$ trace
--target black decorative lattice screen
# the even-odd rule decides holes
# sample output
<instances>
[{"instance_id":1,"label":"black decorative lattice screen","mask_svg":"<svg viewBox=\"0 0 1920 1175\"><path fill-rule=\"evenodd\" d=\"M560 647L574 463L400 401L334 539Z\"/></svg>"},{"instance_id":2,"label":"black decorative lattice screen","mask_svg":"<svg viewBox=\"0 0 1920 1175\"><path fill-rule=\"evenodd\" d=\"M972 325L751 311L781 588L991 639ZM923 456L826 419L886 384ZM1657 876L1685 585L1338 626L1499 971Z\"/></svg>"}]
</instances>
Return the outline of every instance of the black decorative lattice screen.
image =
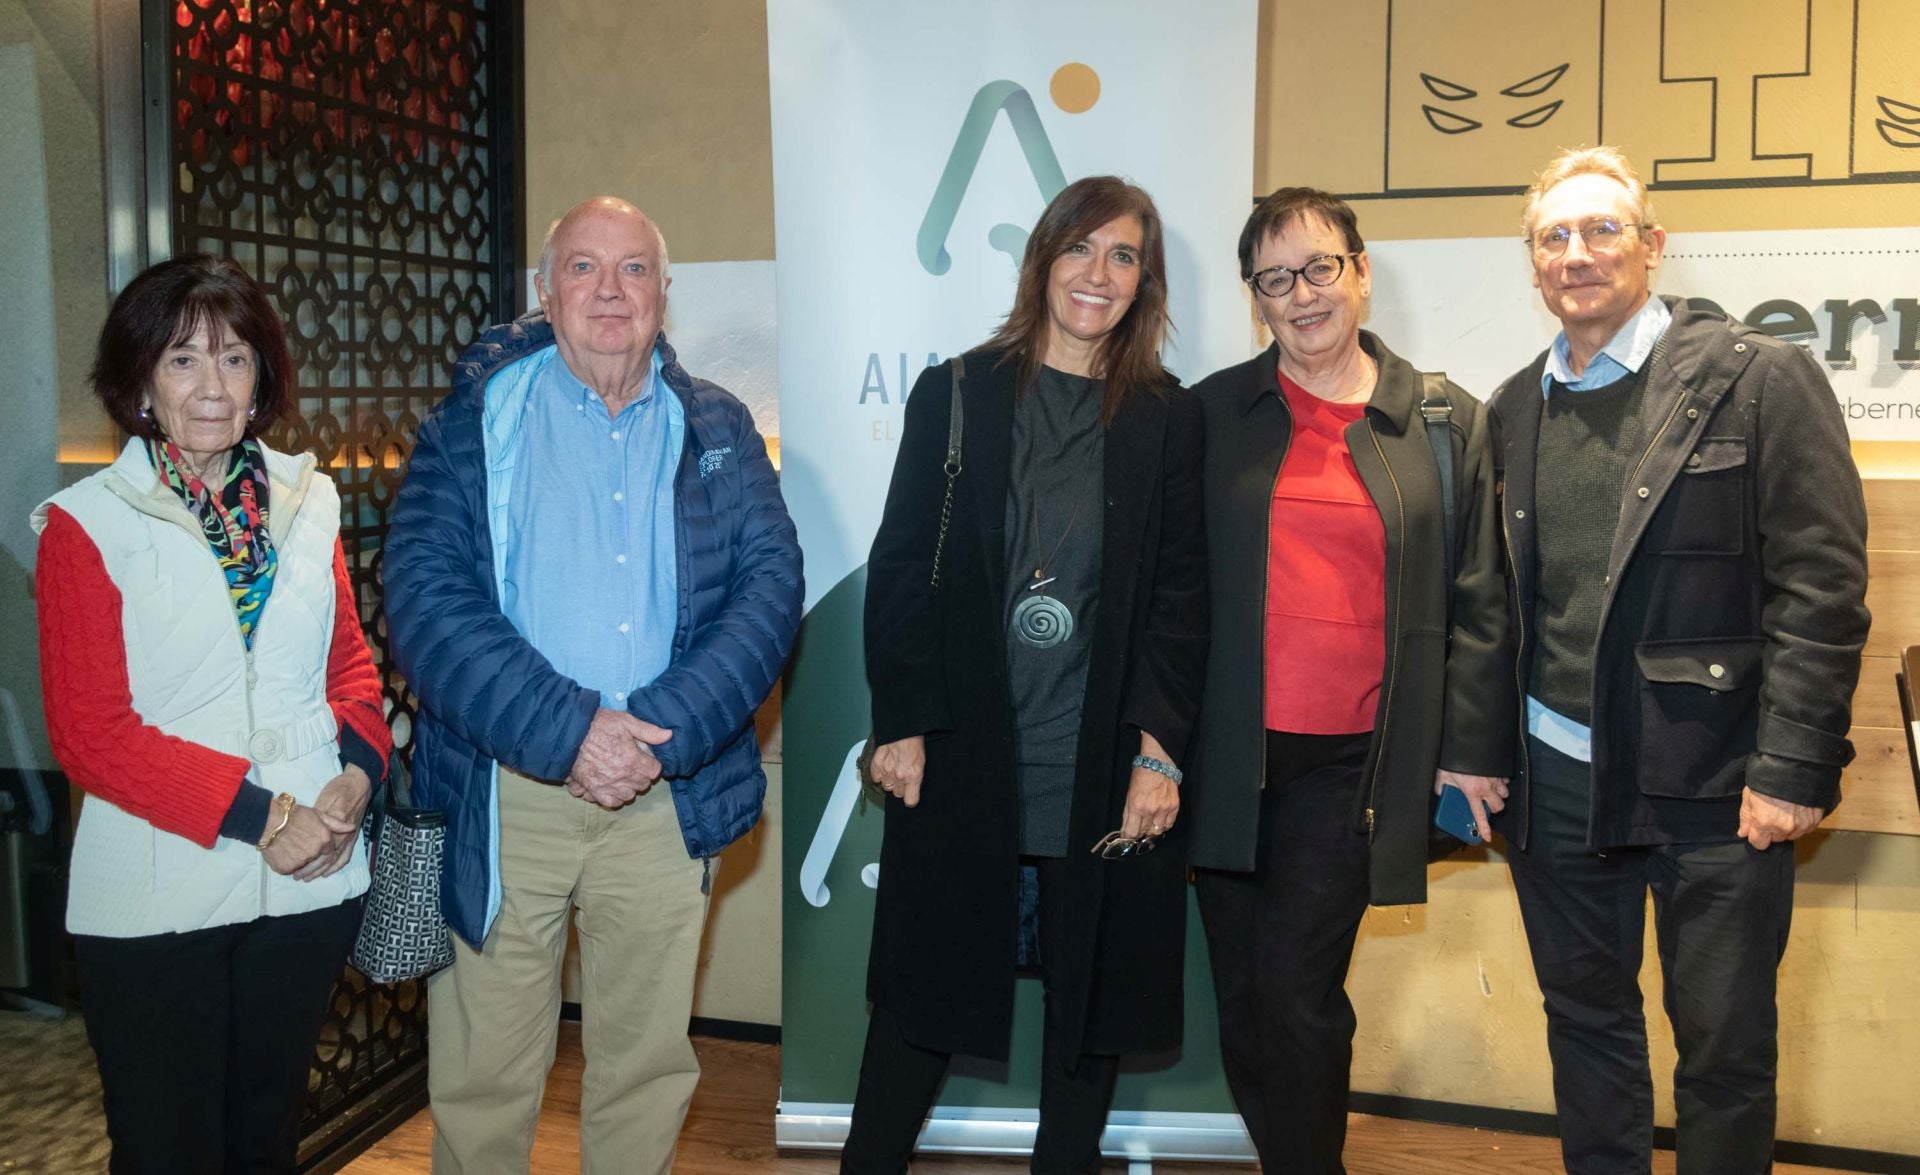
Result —
<instances>
[{"instance_id":1,"label":"black decorative lattice screen","mask_svg":"<svg viewBox=\"0 0 1920 1175\"><path fill-rule=\"evenodd\" d=\"M172 216L172 253L209 252L233 257L268 287L286 324L297 371L298 413L276 427L268 442L287 452L311 451L339 486L343 503L342 535L363 625L386 678L385 699L398 746L408 748L415 704L389 659L380 596L380 548L419 421L447 389L450 363L487 323L510 317L519 301L509 146L512 31L519 0L174 0L164 11ZM426 1038L424 984L374 985L349 967L334 991L314 1066L302 1155L310 1163L340 1149L343 1135L381 1117L383 1105L420 1097Z\"/></svg>"}]
</instances>

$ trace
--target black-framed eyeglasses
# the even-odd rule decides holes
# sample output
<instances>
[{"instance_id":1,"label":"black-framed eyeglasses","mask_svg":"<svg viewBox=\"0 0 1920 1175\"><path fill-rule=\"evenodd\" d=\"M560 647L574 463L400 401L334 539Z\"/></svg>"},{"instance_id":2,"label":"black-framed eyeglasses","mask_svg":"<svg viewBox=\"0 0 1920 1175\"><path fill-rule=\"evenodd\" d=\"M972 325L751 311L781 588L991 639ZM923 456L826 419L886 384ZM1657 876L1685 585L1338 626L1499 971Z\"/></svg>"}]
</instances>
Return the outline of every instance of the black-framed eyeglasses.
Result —
<instances>
[{"instance_id":1,"label":"black-framed eyeglasses","mask_svg":"<svg viewBox=\"0 0 1920 1175\"><path fill-rule=\"evenodd\" d=\"M1298 268L1279 265L1257 272L1247 279L1248 285L1267 297L1281 297L1290 292L1299 278L1303 278L1314 287L1326 287L1339 280L1349 259L1358 259L1358 252L1315 256Z\"/></svg>"},{"instance_id":2,"label":"black-framed eyeglasses","mask_svg":"<svg viewBox=\"0 0 1920 1175\"><path fill-rule=\"evenodd\" d=\"M1092 848L1092 853L1106 860L1113 860L1151 851L1159 839L1154 836L1127 837L1119 830L1114 830L1101 838Z\"/></svg>"},{"instance_id":3,"label":"black-framed eyeglasses","mask_svg":"<svg viewBox=\"0 0 1920 1175\"><path fill-rule=\"evenodd\" d=\"M1623 222L1613 217L1594 217L1581 222L1578 226L1556 225L1536 231L1529 242L1535 255L1543 259L1556 259L1563 255L1576 232L1582 239L1584 247L1590 254L1605 255L1618 251L1627 229L1644 230L1653 226L1646 224Z\"/></svg>"}]
</instances>

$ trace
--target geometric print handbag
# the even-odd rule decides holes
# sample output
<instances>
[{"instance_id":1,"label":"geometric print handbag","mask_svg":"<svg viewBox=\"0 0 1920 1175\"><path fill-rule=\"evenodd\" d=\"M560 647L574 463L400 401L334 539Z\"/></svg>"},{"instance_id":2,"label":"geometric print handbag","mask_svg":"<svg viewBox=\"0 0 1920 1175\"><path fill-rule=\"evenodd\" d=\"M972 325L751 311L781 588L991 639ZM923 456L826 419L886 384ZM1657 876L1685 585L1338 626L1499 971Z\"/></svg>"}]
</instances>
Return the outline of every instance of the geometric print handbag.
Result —
<instances>
[{"instance_id":1,"label":"geometric print handbag","mask_svg":"<svg viewBox=\"0 0 1920 1175\"><path fill-rule=\"evenodd\" d=\"M441 914L440 885L446 834L445 814L438 810L414 808L408 805L406 771L396 755L392 761L387 792L376 823L373 811L367 819L377 824L371 858L371 880L366 896L363 921L350 957L352 964L376 983L393 983L425 976L454 962L452 936Z\"/></svg>"}]
</instances>

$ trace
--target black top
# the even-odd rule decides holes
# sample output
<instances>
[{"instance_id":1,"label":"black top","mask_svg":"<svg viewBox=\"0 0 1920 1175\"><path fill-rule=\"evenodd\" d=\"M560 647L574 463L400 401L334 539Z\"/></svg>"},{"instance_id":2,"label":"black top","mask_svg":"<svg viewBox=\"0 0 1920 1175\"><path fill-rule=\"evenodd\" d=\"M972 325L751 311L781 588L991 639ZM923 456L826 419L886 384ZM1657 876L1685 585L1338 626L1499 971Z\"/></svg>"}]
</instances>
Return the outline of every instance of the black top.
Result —
<instances>
[{"instance_id":1,"label":"black top","mask_svg":"<svg viewBox=\"0 0 1920 1175\"><path fill-rule=\"evenodd\" d=\"M1065 856L1079 731L1098 601L1101 561L1104 436L1099 417L1103 383L1042 366L1032 386L1015 404L1006 511L1006 648L1015 720L1016 779L1019 796L1019 849L1024 855Z\"/></svg>"},{"instance_id":2,"label":"black top","mask_svg":"<svg viewBox=\"0 0 1920 1175\"><path fill-rule=\"evenodd\" d=\"M1584 725L1591 724L1593 652L1607 586L1606 577L1612 539L1618 524L1623 481L1634 453L1641 400L1652 360L1636 372L1602 387L1575 391L1554 379L1544 406L1537 444L1538 468L1554 471L1536 486L1539 557L1528 693L1557 712Z\"/></svg>"}]
</instances>

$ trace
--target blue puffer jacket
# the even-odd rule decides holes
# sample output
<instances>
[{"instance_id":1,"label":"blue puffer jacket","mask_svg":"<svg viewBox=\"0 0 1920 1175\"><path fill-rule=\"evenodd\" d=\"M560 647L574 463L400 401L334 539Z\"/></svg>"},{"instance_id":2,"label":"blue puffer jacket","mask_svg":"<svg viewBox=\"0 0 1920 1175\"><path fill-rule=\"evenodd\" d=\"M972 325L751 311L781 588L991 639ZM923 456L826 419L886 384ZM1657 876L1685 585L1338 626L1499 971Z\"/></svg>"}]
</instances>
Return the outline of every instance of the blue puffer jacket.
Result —
<instances>
[{"instance_id":1,"label":"blue puffer jacket","mask_svg":"<svg viewBox=\"0 0 1920 1175\"><path fill-rule=\"evenodd\" d=\"M442 878L442 908L453 931L478 948L499 908L497 763L539 779L560 780L568 773L599 703L599 695L560 674L508 621L499 605L507 512L524 403L539 352L554 345L552 329L538 312L486 331L453 368L453 389L421 426L384 549L385 596L392 654L422 706L413 735L413 803L446 812L448 839ZM724 389L686 374L663 335L657 344L661 376L685 406L686 438L675 480L678 616L669 668L628 698L632 714L671 729L674 737L655 750L670 785L689 856L709 858L754 826L766 788L751 720L781 671L799 624L803 595L800 548L773 469L747 408Z\"/></svg>"}]
</instances>

